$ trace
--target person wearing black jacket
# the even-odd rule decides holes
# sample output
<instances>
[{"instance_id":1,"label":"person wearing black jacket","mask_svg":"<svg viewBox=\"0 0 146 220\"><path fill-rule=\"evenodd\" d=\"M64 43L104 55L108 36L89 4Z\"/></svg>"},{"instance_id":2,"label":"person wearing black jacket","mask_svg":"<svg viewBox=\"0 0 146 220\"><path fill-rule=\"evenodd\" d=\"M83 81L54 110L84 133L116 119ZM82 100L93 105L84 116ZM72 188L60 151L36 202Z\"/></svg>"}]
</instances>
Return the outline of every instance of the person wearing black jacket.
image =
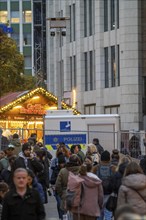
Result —
<instances>
[{"instance_id":1,"label":"person wearing black jacket","mask_svg":"<svg viewBox=\"0 0 146 220\"><path fill-rule=\"evenodd\" d=\"M39 162L39 160L31 154L31 148L30 143L24 143L22 147L22 152L20 152L18 157L14 162L12 169L13 173L17 168L22 168L29 169L33 171L35 175L38 173L42 172L42 171L44 168L41 162Z\"/></svg>"},{"instance_id":2,"label":"person wearing black jacket","mask_svg":"<svg viewBox=\"0 0 146 220\"><path fill-rule=\"evenodd\" d=\"M28 178L28 174L26 169L22 168L19 168L15 170L13 178L14 183L15 187L8 192L5 196L3 203L2 216L1 220L44 220L45 218L45 214L44 207L41 201L39 194L36 190L28 188L27 186Z\"/></svg>"}]
</instances>

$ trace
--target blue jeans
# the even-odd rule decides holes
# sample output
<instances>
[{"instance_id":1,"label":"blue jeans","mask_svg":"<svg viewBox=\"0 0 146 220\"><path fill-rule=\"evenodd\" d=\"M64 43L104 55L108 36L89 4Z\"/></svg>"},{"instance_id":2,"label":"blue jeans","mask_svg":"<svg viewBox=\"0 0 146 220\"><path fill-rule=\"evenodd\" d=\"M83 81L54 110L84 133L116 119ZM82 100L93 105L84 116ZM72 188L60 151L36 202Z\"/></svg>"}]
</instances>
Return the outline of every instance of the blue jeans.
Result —
<instances>
[{"instance_id":1,"label":"blue jeans","mask_svg":"<svg viewBox=\"0 0 146 220\"><path fill-rule=\"evenodd\" d=\"M113 213L106 209L105 207L107 200L109 196L110 195L104 195L103 210L102 208L100 217L97 218L97 220L112 220Z\"/></svg>"},{"instance_id":2,"label":"blue jeans","mask_svg":"<svg viewBox=\"0 0 146 220\"><path fill-rule=\"evenodd\" d=\"M60 208L61 199L59 195L56 194L56 192L54 192L54 195L56 199L57 205L57 209L59 217L59 219L63 219L64 211L61 209Z\"/></svg>"}]
</instances>

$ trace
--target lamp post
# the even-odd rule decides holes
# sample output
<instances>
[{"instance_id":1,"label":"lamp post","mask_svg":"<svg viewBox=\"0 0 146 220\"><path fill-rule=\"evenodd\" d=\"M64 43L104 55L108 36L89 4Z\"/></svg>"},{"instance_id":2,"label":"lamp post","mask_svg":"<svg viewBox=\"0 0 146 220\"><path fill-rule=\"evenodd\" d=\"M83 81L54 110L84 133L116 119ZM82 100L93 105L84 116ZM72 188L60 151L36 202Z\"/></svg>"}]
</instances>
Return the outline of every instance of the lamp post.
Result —
<instances>
[{"instance_id":1,"label":"lamp post","mask_svg":"<svg viewBox=\"0 0 146 220\"><path fill-rule=\"evenodd\" d=\"M46 19L50 21L50 35L53 37L55 37L56 33L59 35L59 38L58 38L60 46L60 54L59 58L60 64L60 70L58 74L58 95L57 93L58 99L58 110L62 109L61 103L62 99L62 76L63 72L62 59L62 37L65 36L66 36L66 21L70 19L67 17L56 17L54 18L48 18Z\"/></svg>"}]
</instances>

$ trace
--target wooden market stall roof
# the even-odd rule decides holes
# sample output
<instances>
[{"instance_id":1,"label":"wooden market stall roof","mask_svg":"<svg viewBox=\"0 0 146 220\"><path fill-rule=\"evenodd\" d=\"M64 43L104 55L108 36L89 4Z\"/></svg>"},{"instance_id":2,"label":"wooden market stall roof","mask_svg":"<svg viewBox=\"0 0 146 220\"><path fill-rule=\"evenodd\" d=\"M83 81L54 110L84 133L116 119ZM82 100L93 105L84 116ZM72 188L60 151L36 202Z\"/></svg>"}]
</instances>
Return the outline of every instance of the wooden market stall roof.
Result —
<instances>
[{"instance_id":1,"label":"wooden market stall roof","mask_svg":"<svg viewBox=\"0 0 146 220\"><path fill-rule=\"evenodd\" d=\"M30 91L26 91L16 92L10 93L0 98L0 114L4 113L10 110L19 104L24 102L30 98L31 98L35 95L37 95L39 94L47 98L55 104L57 105L58 101L58 98L54 95L46 90L42 88L37 88ZM61 103L62 107L62 109L66 109L69 110L69 109L73 110L73 113L76 114L81 114L76 109L62 101Z\"/></svg>"}]
</instances>

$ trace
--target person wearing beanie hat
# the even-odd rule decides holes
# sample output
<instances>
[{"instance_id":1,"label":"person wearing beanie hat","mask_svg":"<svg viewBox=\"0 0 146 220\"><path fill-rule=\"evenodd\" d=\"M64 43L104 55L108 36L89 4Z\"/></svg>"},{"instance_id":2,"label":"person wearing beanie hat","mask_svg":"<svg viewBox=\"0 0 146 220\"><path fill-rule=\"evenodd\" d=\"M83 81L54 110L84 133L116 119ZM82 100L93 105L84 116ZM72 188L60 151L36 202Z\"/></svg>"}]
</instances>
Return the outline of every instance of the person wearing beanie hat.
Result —
<instances>
[{"instance_id":1,"label":"person wearing beanie hat","mask_svg":"<svg viewBox=\"0 0 146 220\"><path fill-rule=\"evenodd\" d=\"M29 150L30 153L31 151L31 147L30 143L26 142L28 143L24 143L22 146L22 151L23 153L28 150Z\"/></svg>"},{"instance_id":2,"label":"person wearing beanie hat","mask_svg":"<svg viewBox=\"0 0 146 220\"><path fill-rule=\"evenodd\" d=\"M63 154L60 154L58 157L58 164L65 164L66 162L65 158Z\"/></svg>"},{"instance_id":3,"label":"person wearing beanie hat","mask_svg":"<svg viewBox=\"0 0 146 220\"><path fill-rule=\"evenodd\" d=\"M110 154L106 149L101 155L101 161L104 161L109 162L110 160Z\"/></svg>"},{"instance_id":4,"label":"person wearing beanie hat","mask_svg":"<svg viewBox=\"0 0 146 220\"><path fill-rule=\"evenodd\" d=\"M41 172L43 170L43 166L39 161L31 152L31 147L30 143L27 142L22 145L22 150L19 154L17 159L15 160L12 168L13 172L18 168L23 168L32 170L35 174Z\"/></svg>"}]
</instances>

